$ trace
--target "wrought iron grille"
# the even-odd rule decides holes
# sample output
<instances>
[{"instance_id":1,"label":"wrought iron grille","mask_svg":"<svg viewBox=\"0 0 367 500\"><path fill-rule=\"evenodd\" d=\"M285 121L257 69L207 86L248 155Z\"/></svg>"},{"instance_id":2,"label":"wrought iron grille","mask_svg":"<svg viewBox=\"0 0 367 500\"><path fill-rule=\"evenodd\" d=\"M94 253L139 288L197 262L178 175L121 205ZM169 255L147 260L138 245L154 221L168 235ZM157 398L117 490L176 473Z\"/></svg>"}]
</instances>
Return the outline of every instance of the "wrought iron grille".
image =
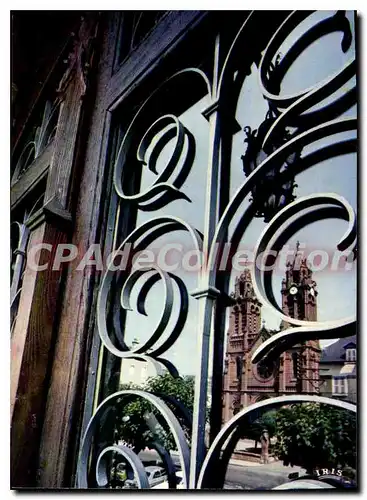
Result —
<instances>
[{"instance_id":1,"label":"wrought iron grille","mask_svg":"<svg viewBox=\"0 0 367 500\"><path fill-rule=\"evenodd\" d=\"M42 207L42 203L44 196L44 186L42 181L38 187L32 191L32 197L28 196L28 199L12 215L11 230L11 258L10 262L11 268L10 308L11 318L11 333L13 333L18 311L20 297L22 290L22 284L26 265L27 249L31 232L28 225L37 212ZM16 213L16 218L14 217Z\"/></svg>"},{"instance_id":2,"label":"wrought iron grille","mask_svg":"<svg viewBox=\"0 0 367 500\"><path fill-rule=\"evenodd\" d=\"M110 203L109 225L114 253L100 284L97 307L97 333L101 343L95 388L94 408L82 439L77 472L77 488L109 487L109 472L113 453L125 460L135 475L138 488L149 488L147 473L138 455L143 447L133 449L116 438L115 423L125 412L126 406L140 399L147 404L147 427L156 435L156 422L172 436L177 448L185 488L222 488L231 454L245 426L267 410L285 405L318 402L356 412L356 406L336 399L304 394L279 396L258 402L242 409L221 427L223 363L227 310L233 303L230 293L234 270L221 266L229 246L233 256L250 233L255 217L260 223L253 261L265 264L250 267L257 299L288 327L263 341L252 355L252 361L273 363L281 354L300 342L346 337L356 328L355 317L317 321L300 320L284 314L274 291L273 256L298 232L317 221L340 219L347 222L347 228L335 247L355 259L356 217L352 204L339 194L311 188L316 192L302 191L302 176L312 168L316 175L337 159L347 158L350 165L356 165L350 157L356 150L356 97L353 13L339 12L334 13L297 11L289 14L280 11L266 16L267 30L259 29L266 15L258 11L244 15L244 22L238 31L228 34L228 28L219 29L213 41L211 55L205 54L205 61L212 60L213 66L187 67L171 74L145 97L128 124L125 116L138 105L133 95L122 102L114 139L117 145L113 160L113 192ZM164 368L174 377L178 377L177 363L181 348L182 356L189 356L195 379L195 395L192 415L177 400L138 389L119 390L121 362L132 361L150 366L159 374ZM175 252L179 241L202 266L190 265L191 275L177 271L170 260L150 262L148 251L164 244ZM174 467L169 452L156 439L148 444L157 451L166 467L170 487L176 488ZM303 73L307 51L312 50L308 65L313 63L322 71ZM212 381L210 405L210 437L207 436L208 380ZM190 329L193 333L189 349L182 349L184 337ZM316 59L319 51L332 59L330 65ZM333 65L331 73L319 76ZM132 337L140 338L130 346ZM176 244L172 236L180 234Z\"/></svg>"},{"instance_id":3,"label":"wrought iron grille","mask_svg":"<svg viewBox=\"0 0 367 500\"><path fill-rule=\"evenodd\" d=\"M60 107L60 103L57 98L53 104L51 101L46 101L43 111L42 117L34 127L29 127L30 129L29 136L19 155L17 162L15 164L14 172L12 178L12 185L29 169L36 158L38 158L52 140L55 134Z\"/></svg>"}]
</instances>

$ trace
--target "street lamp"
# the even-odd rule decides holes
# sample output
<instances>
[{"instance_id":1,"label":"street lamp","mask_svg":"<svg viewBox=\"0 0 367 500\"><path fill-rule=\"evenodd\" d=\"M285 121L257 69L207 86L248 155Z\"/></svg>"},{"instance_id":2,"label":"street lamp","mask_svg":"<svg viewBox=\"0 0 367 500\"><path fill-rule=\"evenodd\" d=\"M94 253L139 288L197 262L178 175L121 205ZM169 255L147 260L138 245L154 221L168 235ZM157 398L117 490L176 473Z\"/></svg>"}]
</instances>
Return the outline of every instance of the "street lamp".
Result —
<instances>
[{"instance_id":1,"label":"street lamp","mask_svg":"<svg viewBox=\"0 0 367 500\"><path fill-rule=\"evenodd\" d=\"M292 166L300 159L301 149L291 152L286 158L283 157L278 164L265 174L252 189L252 201L256 207L255 217L263 217L265 222L269 222L276 213L285 206L293 201L296 197L293 193L294 188L298 186L294 181L295 176L292 172ZM264 138L277 118L270 108L265 119L258 128L252 131L251 127L247 126L243 129L246 134L245 141L248 145L245 154L241 156L243 164L243 171L247 177L272 153L290 140L291 136L290 132L284 128L281 132L275 132L272 137L270 143L268 140L266 147L263 147Z\"/></svg>"}]
</instances>

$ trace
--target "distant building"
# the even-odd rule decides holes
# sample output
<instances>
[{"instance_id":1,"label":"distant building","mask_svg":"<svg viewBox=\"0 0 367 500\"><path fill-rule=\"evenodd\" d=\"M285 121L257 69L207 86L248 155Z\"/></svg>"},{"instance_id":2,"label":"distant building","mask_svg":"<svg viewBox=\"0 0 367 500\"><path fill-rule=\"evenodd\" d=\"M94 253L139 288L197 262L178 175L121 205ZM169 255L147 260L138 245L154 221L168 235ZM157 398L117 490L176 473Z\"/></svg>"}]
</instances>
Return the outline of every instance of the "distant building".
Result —
<instances>
[{"instance_id":1,"label":"distant building","mask_svg":"<svg viewBox=\"0 0 367 500\"><path fill-rule=\"evenodd\" d=\"M223 422L227 421L244 407L264 399L280 395L300 393L307 394L319 393L319 364L321 352L318 340L296 345L289 351L282 354L278 360L271 364L261 361L255 365L251 361L252 353L263 341L276 332L267 330L261 323L261 309L262 305L256 296L252 285L250 272L247 268L236 280L234 293L232 295L235 301L231 311L224 368L223 407ZM285 277L282 282L282 311L288 316L299 319L313 321L317 321L317 298L316 283L312 278L312 273L306 264L306 260L302 260L296 265L296 258L293 263L288 263ZM286 324L282 322L280 329L287 328Z\"/></svg>"},{"instance_id":2,"label":"distant building","mask_svg":"<svg viewBox=\"0 0 367 500\"><path fill-rule=\"evenodd\" d=\"M120 378L120 385L129 384L129 383L141 386L144 385L148 378L164 374L165 370L157 362L157 370L152 363L132 358L126 358L121 361ZM135 337L132 343L132 347L134 347L140 343Z\"/></svg>"},{"instance_id":3,"label":"distant building","mask_svg":"<svg viewBox=\"0 0 367 500\"><path fill-rule=\"evenodd\" d=\"M357 347L356 334L349 337L342 338L323 349L320 364L321 390L321 395L329 397L334 397L351 402L356 402L357 392L357 375L356 371L357 351Z\"/></svg>"}]
</instances>

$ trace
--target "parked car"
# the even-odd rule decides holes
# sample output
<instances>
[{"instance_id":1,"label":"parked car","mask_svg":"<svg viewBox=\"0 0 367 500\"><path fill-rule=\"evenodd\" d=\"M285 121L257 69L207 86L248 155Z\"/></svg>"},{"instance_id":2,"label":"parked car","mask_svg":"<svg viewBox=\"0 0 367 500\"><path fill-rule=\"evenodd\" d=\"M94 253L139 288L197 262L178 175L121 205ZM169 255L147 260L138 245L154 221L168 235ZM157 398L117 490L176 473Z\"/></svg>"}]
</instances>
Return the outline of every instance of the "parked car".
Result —
<instances>
[{"instance_id":1,"label":"parked car","mask_svg":"<svg viewBox=\"0 0 367 500\"><path fill-rule=\"evenodd\" d=\"M147 474L149 483L151 488L154 486L159 484L165 481L167 481L167 475L165 469L161 467L153 466L146 466L145 470Z\"/></svg>"},{"instance_id":2,"label":"parked car","mask_svg":"<svg viewBox=\"0 0 367 500\"><path fill-rule=\"evenodd\" d=\"M153 488L158 485L159 485L168 479L165 469L161 467L157 466L146 466L145 469L150 487ZM130 489L134 489L138 488L136 479L129 479L125 481L125 488Z\"/></svg>"},{"instance_id":3,"label":"parked car","mask_svg":"<svg viewBox=\"0 0 367 500\"><path fill-rule=\"evenodd\" d=\"M272 488L274 490L294 490L315 489L334 489L334 486L322 482L314 479L296 479L298 480L291 481Z\"/></svg>"},{"instance_id":4,"label":"parked car","mask_svg":"<svg viewBox=\"0 0 367 500\"><path fill-rule=\"evenodd\" d=\"M184 489L183 478L183 472L181 471L177 471L175 472L176 478L176 488L179 489ZM168 480L166 480L161 483L156 485L157 486L153 486L152 489L169 489L169 487Z\"/></svg>"},{"instance_id":5,"label":"parked car","mask_svg":"<svg viewBox=\"0 0 367 500\"><path fill-rule=\"evenodd\" d=\"M125 489L136 489L138 488L137 483L134 479L127 479L124 484L122 488Z\"/></svg>"}]
</instances>

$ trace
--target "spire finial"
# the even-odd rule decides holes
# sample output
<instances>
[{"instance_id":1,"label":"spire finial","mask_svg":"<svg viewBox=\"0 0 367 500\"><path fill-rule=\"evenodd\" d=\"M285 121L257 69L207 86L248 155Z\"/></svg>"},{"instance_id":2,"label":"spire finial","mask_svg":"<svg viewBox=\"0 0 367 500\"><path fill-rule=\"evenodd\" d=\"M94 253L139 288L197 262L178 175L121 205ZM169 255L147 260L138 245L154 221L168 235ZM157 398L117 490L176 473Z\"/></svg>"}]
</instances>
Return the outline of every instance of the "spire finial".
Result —
<instances>
[{"instance_id":1,"label":"spire finial","mask_svg":"<svg viewBox=\"0 0 367 500\"><path fill-rule=\"evenodd\" d=\"M298 254L300 244L299 240L297 240L296 245L295 258L294 256L293 268L295 264L296 263L296 259Z\"/></svg>"}]
</instances>

